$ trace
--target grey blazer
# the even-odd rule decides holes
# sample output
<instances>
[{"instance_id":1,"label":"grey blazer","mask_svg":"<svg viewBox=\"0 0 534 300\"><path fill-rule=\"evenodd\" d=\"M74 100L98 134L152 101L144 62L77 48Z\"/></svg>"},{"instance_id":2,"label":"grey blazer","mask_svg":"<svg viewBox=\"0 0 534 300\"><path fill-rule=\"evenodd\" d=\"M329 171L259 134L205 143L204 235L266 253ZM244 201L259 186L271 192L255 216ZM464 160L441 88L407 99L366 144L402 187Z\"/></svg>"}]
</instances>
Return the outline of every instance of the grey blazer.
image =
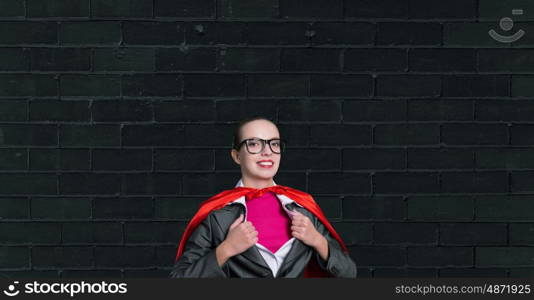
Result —
<instances>
[{"instance_id":1,"label":"grey blazer","mask_svg":"<svg viewBox=\"0 0 534 300\"><path fill-rule=\"evenodd\" d=\"M257 247L253 246L241 253L228 259L224 265L219 266L216 259L215 249L225 238L230 226L241 213L245 214L245 206L239 203L233 203L218 210L211 212L192 234L187 242L182 255L174 265L170 274L170 278L228 278L232 277L247 278L273 278L272 272L259 252ZM303 276L303 272L310 259L315 259L320 267L336 277L355 278L357 273L356 265L349 255L343 252L338 242L330 234L323 224L309 211L292 203L286 207L290 210L294 209L309 217L317 230L328 240L329 254L328 258L325 262L314 249L296 239L276 275L277 278L295 278Z\"/></svg>"}]
</instances>

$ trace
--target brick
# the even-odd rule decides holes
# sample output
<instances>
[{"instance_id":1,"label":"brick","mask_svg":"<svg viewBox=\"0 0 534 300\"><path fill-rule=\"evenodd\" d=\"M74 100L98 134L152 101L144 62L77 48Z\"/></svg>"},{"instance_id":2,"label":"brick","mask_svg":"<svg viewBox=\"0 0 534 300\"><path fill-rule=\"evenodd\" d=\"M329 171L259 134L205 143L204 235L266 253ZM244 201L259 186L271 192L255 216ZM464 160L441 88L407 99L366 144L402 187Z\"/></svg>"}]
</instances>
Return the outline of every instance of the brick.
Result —
<instances>
[{"instance_id":1,"label":"brick","mask_svg":"<svg viewBox=\"0 0 534 300\"><path fill-rule=\"evenodd\" d=\"M53 75L43 74L0 74L0 97L20 97L24 96L37 97L56 96L58 93L57 80Z\"/></svg>"},{"instance_id":2,"label":"brick","mask_svg":"<svg viewBox=\"0 0 534 300\"><path fill-rule=\"evenodd\" d=\"M281 56L281 71L286 72L302 71L325 72L332 72L341 71L342 66L341 63L341 50L337 49L299 49L283 48Z\"/></svg>"},{"instance_id":3,"label":"brick","mask_svg":"<svg viewBox=\"0 0 534 300\"><path fill-rule=\"evenodd\" d=\"M512 76L512 80L511 78L512 83L511 94L514 97L526 97L534 95L534 89L532 84L534 81L534 76Z\"/></svg>"},{"instance_id":4,"label":"brick","mask_svg":"<svg viewBox=\"0 0 534 300\"><path fill-rule=\"evenodd\" d=\"M329 1L325 0L313 0L309 1L301 0L297 1L287 0L280 0L280 14L282 18L287 19L295 18L298 19L339 19L343 18L343 0L338 0Z\"/></svg>"},{"instance_id":5,"label":"brick","mask_svg":"<svg viewBox=\"0 0 534 300\"><path fill-rule=\"evenodd\" d=\"M488 220L497 221L504 221L508 222L513 221L531 221L534 216L533 203L533 198L528 195L505 195L493 196L487 195L489 196L477 196L475 204L476 204L476 219L479 220L490 221Z\"/></svg>"},{"instance_id":6,"label":"brick","mask_svg":"<svg viewBox=\"0 0 534 300\"><path fill-rule=\"evenodd\" d=\"M371 127L364 125L312 125L310 129L310 144L324 146L331 145L369 145L371 141Z\"/></svg>"},{"instance_id":7,"label":"brick","mask_svg":"<svg viewBox=\"0 0 534 300\"><path fill-rule=\"evenodd\" d=\"M410 0L409 5L410 10L409 17L415 19L432 19L436 18L445 19L475 19L478 17L477 13L478 1L474 0L458 0L448 1L447 3L436 0L431 1L425 0Z\"/></svg>"},{"instance_id":8,"label":"brick","mask_svg":"<svg viewBox=\"0 0 534 300\"><path fill-rule=\"evenodd\" d=\"M475 208L474 201L472 198L464 196L416 196L407 198L407 215L409 220L420 220L437 221L462 220L466 221L473 220Z\"/></svg>"},{"instance_id":9,"label":"brick","mask_svg":"<svg viewBox=\"0 0 534 300\"><path fill-rule=\"evenodd\" d=\"M89 0L27 0L28 17L35 17L39 18L46 17L65 17L86 18L90 16L89 7L90 7Z\"/></svg>"},{"instance_id":10,"label":"brick","mask_svg":"<svg viewBox=\"0 0 534 300\"><path fill-rule=\"evenodd\" d=\"M213 18L215 15L215 8L216 4L214 0L186 0L178 2L171 0L155 0L155 5L154 9L156 17L173 17L196 18Z\"/></svg>"},{"instance_id":11,"label":"brick","mask_svg":"<svg viewBox=\"0 0 534 300\"><path fill-rule=\"evenodd\" d=\"M413 223L378 223L374 225L373 241L377 244L436 244L438 239L438 228L437 224Z\"/></svg>"},{"instance_id":12,"label":"brick","mask_svg":"<svg viewBox=\"0 0 534 300\"><path fill-rule=\"evenodd\" d=\"M29 199L20 197L10 197L8 198L0 198L0 218L5 220L6 219L25 219L29 218L30 214L29 207Z\"/></svg>"},{"instance_id":13,"label":"brick","mask_svg":"<svg viewBox=\"0 0 534 300\"><path fill-rule=\"evenodd\" d=\"M341 235L346 246L361 244L371 243L372 239L372 223L342 222L333 224L340 237Z\"/></svg>"},{"instance_id":14,"label":"brick","mask_svg":"<svg viewBox=\"0 0 534 300\"><path fill-rule=\"evenodd\" d=\"M119 194L120 190L120 176L116 174L79 173L65 173L59 176L59 192L63 195L104 195Z\"/></svg>"},{"instance_id":15,"label":"brick","mask_svg":"<svg viewBox=\"0 0 534 300\"><path fill-rule=\"evenodd\" d=\"M123 176L122 181L122 194L127 195L174 195L182 193L181 179L180 175L169 173L140 173L138 174L128 174ZM149 213L152 215L151 210Z\"/></svg>"},{"instance_id":16,"label":"brick","mask_svg":"<svg viewBox=\"0 0 534 300\"><path fill-rule=\"evenodd\" d=\"M59 39L60 43L69 45L73 44L78 45L117 45L122 41L121 28L120 22L103 21L93 22L92 21L78 22L62 22L60 25L60 35Z\"/></svg>"},{"instance_id":17,"label":"brick","mask_svg":"<svg viewBox=\"0 0 534 300\"><path fill-rule=\"evenodd\" d=\"M176 71L180 70L191 71L214 71L216 67L216 49L188 47L186 48L162 48L156 49L156 61L155 59L156 70L161 71Z\"/></svg>"},{"instance_id":18,"label":"brick","mask_svg":"<svg viewBox=\"0 0 534 300\"><path fill-rule=\"evenodd\" d=\"M452 266L456 267L465 266L473 266L474 260L474 255L472 247L407 247L407 261L408 265L421 267L426 266Z\"/></svg>"},{"instance_id":19,"label":"brick","mask_svg":"<svg viewBox=\"0 0 534 300\"><path fill-rule=\"evenodd\" d=\"M343 172L334 172L316 173L318 172L308 174L310 191L311 194L360 194L369 193L371 190L371 177L367 174Z\"/></svg>"},{"instance_id":20,"label":"brick","mask_svg":"<svg viewBox=\"0 0 534 300\"><path fill-rule=\"evenodd\" d=\"M154 71L156 62L155 61L155 49L145 48L102 48L94 50L94 71Z\"/></svg>"},{"instance_id":21,"label":"brick","mask_svg":"<svg viewBox=\"0 0 534 300\"><path fill-rule=\"evenodd\" d=\"M209 150L195 149L190 150L188 149L156 149L154 155L154 168L157 170L214 170L214 162L213 151Z\"/></svg>"},{"instance_id":22,"label":"brick","mask_svg":"<svg viewBox=\"0 0 534 300\"><path fill-rule=\"evenodd\" d=\"M0 264L4 268L29 268L30 260L29 248L25 247L7 246L0 246Z\"/></svg>"},{"instance_id":23,"label":"brick","mask_svg":"<svg viewBox=\"0 0 534 300\"><path fill-rule=\"evenodd\" d=\"M55 125L16 125L0 125L0 144L7 146L55 146L58 144L57 137L57 129Z\"/></svg>"},{"instance_id":24,"label":"brick","mask_svg":"<svg viewBox=\"0 0 534 300\"><path fill-rule=\"evenodd\" d=\"M441 95L441 86L442 84L440 76L426 75L383 75L377 77L377 90L376 94L380 96L403 97L437 97Z\"/></svg>"},{"instance_id":25,"label":"brick","mask_svg":"<svg viewBox=\"0 0 534 300\"><path fill-rule=\"evenodd\" d=\"M308 24L301 22L286 22L282 23L276 22L252 22L247 25L246 43L252 45L303 45L309 42L309 38L305 35L309 28Z\"/></svg>"},{"instance_id":26,"label":"brick","mask_svg":"<svg viewBox=\"0 0 534 300\"><path fill-rule=\"evenodd\" d=\"M94 149L92 152L92 169L96 171L131 171L152 170L152 150L148 149L122 149L118 150L110 149Z\"/></svg>"},{"instance_id":27,"label":"brick","mask_svg":"<svg viewBox=\"0 0 534 300\"><path fill-rule=\"evenodd\" d=\"M359 267L372 266L372 267L385 266L404 266L406 263L406 248L397 246L356 246L350 253L350 257L357 257L359 262Z\"/></svg>"},{"instance_id":28,"label":"brick","mask_svg":"<svg viewBox=\"0 0 534 300\"><path fill-rule=\"evenodd\" d=\"M349 49L344 52L344 71L407 71L408 67L408 58L407 51L403 49Z\"/></svg>"},{"instance_id":29,"label":"brick","mask_svg":"<svg viewBox=\"0 0 534 300\"><path fill-rule=\"evenodd\" d=\"M218 44L226 38L222 36L221 32L227 33L230 27L222 28L218 28L219 23L208 21L194 21L184 23L184 38L187 43L180 45L182 50L187 51L191 46L188 45L211 45ZM233 34L233 37L237 37L242 35L246 35L245 28L240 29L240 26L233 27L240 31ZM244 40L244 37L240 38Z\"/></svg>"},{"instance_id":30,"label":"brick","mask_svg":"<svg viewBox=\"0 0 534 300\"><path fill-rule=\"evenodd\" d=\"M407 100L407 106L408 120L415 121L465 121L474 119L474 110L472 101L458 99L460 100L435 100L418 99L414 100Z\"/></svg>"},{"instance_id":31,"label":"brick","mask_svg":"<svg viewBox=\"0 0 534 300\"><path fill-rule=\"evenodd\" d=\"M19 101L12 100L8 100L4 101L0 100L0 122L6 122L27 121L28 107L28 102L23 100Z\"/></svg>"},{"instance_id":32,"label":"brick","mask_svg":"<svg viewBox=\"0 0 534 300\"><path fill-rule=\"evenodd\" d=\"M223 0L218 2L217 14L226 19L260 18L273 18L278 17L278 13L279 3L277 0L247 0Z\"/></svg>"},{"instance_id":33,"label":"brick","mask_svg":"<svg viewBox=\"0 0 534 300\"><path fill-rule=\"evenodd\" d=\"M477 68L477 54L474 50L468 49L452 49L449 48L445 49L413 49L409 51L409 63L411 71L426 72L474 72Z\"/></svg>"},{"instance_id":34,"label":"brick","mask_svg":"<svg viewBox=\"0 0 534 300\"><path fill-rule=\"evenodd\" d=\"M94 265L93 247L67 247L59 246L57 247L32 247L32 265L36 268L47 268L56 269L68 267L70 268L77 267L90 267Z\"/></svg>"},{"instance_id":35,"label":"brick","mask_svg":"<svg viewBox=\"0 0 534 300\"><path fill-rule=\"evenodd\" d=\"M350 1L346 1L344 14L346 18L372 18L370 19L392 18L403 19L407 17L409 12L409 2L407 1L401 2L393 0L354 0Z\"/></svg>"},{"instance_id":36,"label":"brick","mask_svg":"<svg viewBox=\"0 0 534 300\"><path fill-rule=\"evenodd\" d=\"M508 45L497 41L490 37L488 33L491 29L498 30L499 25L495 22L473 22L471 23L463 22L457 23L445 23L443 26L443 45L450 47L474 48L483 47L499 48L504 47L508 47Z\"/></svg>"},{"instance_id":37,"label":"brick","mask_svg":"<svg viewBox=\"0 0 534 300\"><path fill-rule=\"evenodd\" d=\"M128 45L179 45L184 41L183 36L183 25L178 23L148 22L136 22L128 21L123 23L123 33L124 43Z\"/></svg>"},{"instance_id":38,"label":"brick","mask_svg":"<svg viewBox=\"0 0 534 300\"><path fill-rule=\"evenodd\" d=\"M529 49L480 49L478 52L478 65L480 71L489 72L525 72L531 70L534 66L533 51Z\"/></svg>"},{"instance_id":39,"label":"brick","mask_svg":"<svg viewBox=\"0 0 534 300\"><path fill-rule=\"evenodd\" d=\"M515 266L533 266L534 253L532 247L477 247L475 251L476 251L476 265L485 267L492 266L504 266L508 267Z\"/></svg>"},{"instance_id":40,"label":"brick","mask_svg":"<svg viewBox=\"0 0 534 300\"><path fill-rule=\"evenodd\" d=\"M211 44L239 45L243 45L246 43L247 37L248 24L243 22L239 22L217 22L215 28L215 33L208 35L204 35L204 37L211 40ZM247 3L251 3L248 0Z\"/></svg>"},{"instance_id":41,"label":"brick","mask_svg":"<svg viewBox=\"0 0 534 300\"><path fill-rule=\"evenodd\" d=\"M488 278L497 278L495 277L501 278L508 277L508 273L507 269L501 268L478 268L480 269L472 268L453 268L449 269L445 268L439 270L439 277L443 277L445 278L449 277L456 278L470 278L474 277L481 278L483 277Z\"/></svg>"},{"instance_id":42,"label":"brick","mask_svg":"<svg viewBox=\"0 0 534 300\"><path fill-rule=\"evenodd\" d=\"M125 270L123 274L124 278L161 278L166 277L169 275L169 271L164 269L163 270L159 270L155 269L157 270ZM165 257L166 262L167 260L166 266L168 266L172 265L174 261L171 254L170 259L169 256ZM170 261L170 263L167 262Z\"/></svg>"},{"instance_id":43,"label":"brick","mask_svg":"<svg viewBox=\"0 0 534 300\"><path fill-rule=\"evenodd\" d=\"M349 219L364 220L403 220L405 217L405 204L402 197L386 196L368 196L364 197L344 197L343 202L343 219L345 220Z\"/></svg>"},{"instance_id":44,"label":"brick","mask_svg":"<svg viewBox=\"0 0 534 300\"><path fill-rule=\"evenodd\" d=\"M341 121L341 113L342 103L338 101L332 101L328 100L324 101L320 100L289 100L281 102L278 106L278 121L299 121L337 122Z\"/></svg>"},{"instance_id":45,"label":"brick","mask_svg":"<svg viewBox=\"0 0 534 300\"><path fill-rule=\"evenodd\" d=\"M528 12L534 10L534 6L532 2L527 0L503 1L499 1L497 2L485 0L481 0L479 6L479 15L481 19L499 20L506 15L511 17L511 10L517 8L523 9ZM528 15L518 16L513 16L513 20L528 20L532 18Z\"/></svg>"},{"instance_id":46,"label":"brick","mask_svg":"<svg viewBox=\"0 0 534 300\"><path fill-rule=\"evenodd\" d=\"M280 49L262 48L226 48L219 51L219 68L223 71L278 71L280 68Z\"/></svg>"},{"instance_id":47,"label":"brick","mask_svg":"<svg viewBox=\"0 0 534 300\"><path fill-rule=\"evenodd\" d=\"M58 244L61 240L61 225L58 223L45 223L41 222L37 223L21 222L0 223L0 238L4 243L13 244Z\"/></svg>"},{"instance_id":48,"label":"brick","mask_svg":"<svg viewBox=\"0 0 534 300\"><path fill-rule=\"evenodd\" d=\"M400 121L406 119L406 102L403 100L389 100L379 101L374 100L370 101L345 101L343 104L343 118L344 122L374 121Z\"/></svg>"},{"instance_id":49,"label":"brick","mask_svg":"<svg viewBox=\"0 0 534 300\"><path fill-rule=\"evenodd\" d=\"M235 97L244 96L245 92L245 78L241 75L227 75L205 74L188 74L184 76L184 95L191 97Z\"/></svg>"},{"instance_id":50,"label":"brick","mask_svg":"<svg viewBox=\"0 0 534 300\"><path fill-rule=\"evenodd\" d=\"M441 245L471 245L475 246L490 245L507 245L507 224L475 223L451 223L449 224L440 224L440 228L439 232Z\"/></svg>"},{"instance_id":51,"label":"brick","mask_svg":"<svg viewBox=\"0 0 534 300\"><path fill-rule=\"evenodd\" d=\"M532 275L534 272L534 268L511 268L508 276L512 278L523 278L532 276Z\"/></svg>"},{"instance_id":52,"label":"brick","mask_svg":"<svg viewBox=\"0 0 534 300\"><path fill-rule=\"evenodd\" d=\"M314 199L321 208L323 211L326 217L331 220L336 219L340 219L342 215L341 201L341 197L325 197L321 196Z\"/></svg>"},{"instance_id":53,"label":"brick","mask_svg":"<svg viewBox=\"0 0 534 300\"><path fill-rule=\"evenodd\" d=\"M127 101L99 101L93 102L92 106L93 120L99 122L132 122L153 121L152 103L149 101L141 101L129 100Z\"/></svg>"},{"instance_id":54,"label":"brick","mask_svg":"<svg viewBox=\"0 0 534 300\"><path fill-rule=\"evenodd\" d=\"M151 218L153 215L153 202L151 198L147 197L128 197L130 198L121 197L119 198L94 198L93 218L100 219L134 219Z\"/></svg>"},{"instance_id":55,"label":"brick","mask_svg":"<svg viewBox=\"0 0 534 300\"><path fill-rule=\"evenodd\" d=\"M293 97L306 96L308 92L308 77L304 75L276 74L263 74L261 75L252 75L248 77L247 88L248 86L248 95L252 97Z\"/></svg>"},{"instance_id":56,"label":"brick","mask_svg":"<svg viewBox=\"0 0 534 300\"><path fill-rule=\"evenodd\" d=\"M78 75L73 74L71 75L62 75L60 79L60 92L62 96L73 96L77 97L84 96L88 97L97 96L121 96L121 86L120 77L111 75L92 75L94 74Z\"/></svg>"},{"instance_id":57,"label":"brick","mask_svg":"<svg viewBox=\"0 0 534 300\"><path fill-rule=\"evenodd\" d=\"M287 149L287 152L281 157L281 164L285 170L341 170L340 153L337 149ZM235 169L233 165L231 169ZM235 162L231 162L235 165Z\"/></svg>"},{"instance_id":58,"label":"brick","mask_svg":"<svg viewBox=\"0 0 534 300\"><path fill-rule=\"evenodd\" d=\"M393 194L416 193L435 193L439 191L439 179L437 173L425 172L415 172L393 173L380 172L375 174L373 180L374 188L374 192L378 194Z\"/></svg>"},{"instance_id":59,"label":"brick","mask_svg":"<svg viewBox=\"0 0 534 300\"><path fill-rule=\"evenodd\" d=\"M389 149L372 148L368 149L343 149L343 157L342 166L344 170L363 170L367 169L371 170L384 169L404 169L406 164L406 154L404 149Z\"/></svg>"},{"instance_id":60,"label":"brick","mask_svg":"<svg viewBox=\"0 0 534 300\"><path fill-rule=\"evenodd\" d=\"M118 270L61 270L61 278L119 278L124 275L120 269Z\"/></svg>"},{"instance_id":61,"label":"brick","mask_svg":"<svg viewBox=\"0 0 534 300\"><path fill-rule=\"evenodd\" d=\"M91 16L94 17L101 18L116 17L131 18L152 17L153 9L153 0L91 0Z\"/></svg>"},{"instance_id":62,"label":"brick","mask_svg":"<svg viewBox=\"0 0 534 300\"><path fill-rule=\"evenodd\" d=\"M50 170L90 170L90 152L86 149L30 149L30 170L39 170L43 171Z\"/></svg>"},{"instance_id":63,"label":"brick","mask_svg":"<svg viewBox=\"0 0 534 300\"><path fill-rule=\"evenodd\" d=\"M91 218L92 202L90 198L75 198L55 197L53 198L32 198L31 203L32 219L87 219Z\"/></svg>"},{"instance_id":64,"label":"brick","mask_svg":"<svg viewBox=\"0 0 534 300\"><path fill-rule=\"evenodd\" d=\"M159 219L170 219L181 220L185 221L190 219L197 211L201 202L206 199L202 197L197 198L191 197L157 197L154 204L155 210L154 218Z\"/></svg>"},{"instance_id":65,"label":"brick","mask_svg":"<svg viewBox=\"0 0 534 300\"><path fill-rule=\"evenodd\" d=\"M503 193L508 192L508 176L506 172L443 172L441 175L442 192L449 193Z\"/></svg>"},{"instance_id":66,"label":"brick","mask_svg":"<svg viewBox=\"0 0 534 300\"><path fill-rule=\"evenodd\" d=\"M57 33L57 24L54 22L0 22L0 44L6 45L17 44L47 44L52 45L57 44L58 40Z\"/></svg>"},{"instance_id":67,"label":"brick","mask_svg":"<svg viewBox=\"0 0 534 300\"><path fill-rule=\"evenodd\" d=\"M176 255L177 250L177 246L157 246L156 249L156 257L158 265L166 267L171 266L174 264L174 259ZM155 277L159 277L159 278L168 276L168 271L165 272Z\"/></svg>"},{"instance_id":68,"label":"brick","mask_svg":"<svg viewBox=\"0 0 534 300\"><path fill-rule=\"evenodd\" d=\"M18 148L20 149L0 149L0 170L28 170L28 154L26 149Z\"/></svg>"},{"instance_id":69,"label":"brick","mask_svg":"<svg viewBox=\"0 0 534 300\"><path fill-rule=\"evenodd\" d=\"M116 125L61 125L59 137L61 146L72 147L84 147L99 146L103 147L110 146L120 146L120 128Z\"/></svg>"},{"instance_id":70,"label":"brick","mask_svg":"<svg viewBox=\"0 0 534 300\"><path fill-rule=\"evenodd\" d=\"M189 146L229 146L231 145L233 129L234 130L234 126L224 124L210 125L185 125L185 139Z\"/></svg>"},{"instance_id":71,"label":"brick","mask_svg":"<svg viewBox=\"0 0 534 300\"><path fill-rule=\"evenodd\" d=\"M0 71L28 71L30 67L30 58L29 51L23 48L0 48ZM0 11L2 11L1 8L1 2L0 5Z\"/></svg>"},{"instance_id":72,"label":"brick","mask_svg":"<svg viewBox=\"0 0 534 300\"><path fill-rule=\"evenodd\" d=\"M115 268L132 267L140 267L153 266L155 263L155 248L151 246L112 246L108 247L95 247L95 265L99 267Z\"/></svg>"},{"instance_id":73,"label":"brick","mask_svg":"<svg viewBox=\"0 0 534 300\"><path fill-rule=\"evenodd\" d=\"M533 184L534 180L532 178L533 172L530 172L525 171L521 172L512 172L511 175L511 191L514 192L527 192L533 190Z\"/></svg>"},{"instance_id":74,"label":"brick","mask_svg":"<svg viewBox=\"0 0 534 300\"><path fill-rule=\"evenodd\" d=\"M306 32L306 36L310 38L313 45L327 45L331 44L336 45L373 45L374 43L376 29L376 25L372 23L356 22L327 22L319 21L312 24Z\"/></svg>"},{"instance_id":75,"label":"brick","mask_svg":"<svg viewBox=\"0 0 534 300\"><path fill-rule=\"evenodd\" d=\"M508 128L506 125L496 124L444 124L442 128L442 142L447 145L504 145L508 144Z\"/></svg>"},{"instance_id":76,"label":"brick","mask_svg":"<svg viewBox=\"0 0 534 300\"><path fill-rule=\"evenodd\" d=\"M442 44L441 24L437 23L426 23L406 22L402 23L388 22L379 23L377 32L376 43L378 45L387 45L391 46L404 45L415 45L438 46Z\"/></svg>"},{"instance_id":77,"label":"brick","mask_svg":"<svg viewBox=\"0 0 534 300\"><path fill-rule=\"evenodd\" d=\"M154 105L155 120L158 122L187 122L210 121L215 120L216 103L212 101L197 101L186 100L182 101L163 101L155 102Z\"/></svg>"},{"instance_id":78,"label":"brick","mask_svg":"<svg viewBox=\"0 0 534 300\"><path fill-rule=\"evenodd\" d=\"M318 97L355 97L364 96L362 97L370 96L372 93L373 80L371 76L361 75L311 75L311 96Z\"/></svg>"},{"instance_id":79,"label":"brick","mask_svg":"<svg viewBox=\"0 0 534 300\"><path fill-rule=\"evenodd\" d=\"M126 146L179 146L184 145L184 131L183 126L179 125L125 125L123 129L123 144Z\"/></svg>"},{"instance_id":80,"label":"brick","mask_svg":"<svg viewBox=\"0 0 534 300\"><path fill-rule=\"evenodd\" d=\"M476 167L484 169L505 169L509 170L518 169L527 169L534 168L534 151L530 149L509 148L500 149L479 149L476 153Z\"/></svg>"},{"instance_id":81,"label":"brick","mask_svg":"<svg viewBox=\"0 0 534 300\"><path fill-rule=\"evenodd\" d=\"M223 190L233 187L237 182L239 177L235 178L231 181L227 179L225 183L221 179L223 175L214 173L190 173L184 174L182 181L182 195L192 195L196 196L203 195L212 195L218 193ZM230 178L227 175L225 179Z\"/></svg>"},{"instance_id":82,"label":"brick","mask_svg":"<svg viewBox=\"0 0 534 300\"><path fill-rule=\"evenodd\" d=\"M513 101L507 100L487 100L483 101L476 101L476 119L482 121L514 121L518 122L525 121L534 121L533 112L534 114L534 101L528 100Z\"/></svg>"},{"instance_id":83,"label":"brick","mask_svg":"<svg viewBox=\"0 0 534 300\"><path fill-rule=\"evenodd\" d=\"M29 117L30 121L67 122L82 122L86 122L90 120L89 101L67 101L45 100L30 101Z\"/></svg>"},{"instance_id":84,"label":"brick","mask_svg":"<svg viewBox=\"0 0 534 300\"><path fill-rule=\"evenodd\" d=\"M474 168L474 158L473 151L469 149L452 149L448 148L432 149L425 149L422 148L418 149L408 149L407 155L408 167L410 169L470 169Z\"/></svg>"},{"instance_id":85,"label":"brick","mask_svg":"<svg viewBox=\"0 0 534 300\"><path fill-rule=\"evenodd\" d=\"M439 139L440 133L439 126L434 124L408 124L406 125L376 125L374 132L374 143L378 145L428 145L439 144Z\"/></svg>"},{"instance_id":86,"label":"brick","mask_svg":"<svg viewBox=\"0 0 534 300\"><path fill-rule=\"evenodd\" d=\"M128 243L150 244L159 243L175 244L181 237L179 230L178 222L163 222L125 222L125 242Z\"/></svg>"},{"instance_id":87,"label":"brick","mask_svg":"<svg viewBox=\"0 0 534 300\"><path fill-rule=\"evenodd\" d=\"M53 174L18 173L9 173L5 174L0 174L0 178L4 184L0 189L0 194L43 194L53 195L57 194L57 176Z\"/></svg>"},{"instance_id":88,"label":"brick","mask_svg":"<svg viewBox=\"0 0 534 300\"><path fill-rule=\"evenodd\" d=\"M4 0L0 2L0 17L25 17L26 12L25 11L25 1L23 0Z\"/></svg>"},{"instance_id":89,"label":"brick","mask_svg":"<svg viewBox=\"0 0 534 300\"><path fill-rule=\"evenodd\" d=\"M137 97L148 97L153 96L170 97L176 97L181 96L181 79L178 75L164 74L146 75L137 74L122 77L122 94L126 96Z\"/></svg>"},{"instance_id":90,"label":"brick","mask_svg":"<svg viewBox=\"0 0 534 300\"><path fill-rule=\"evenodd\" d=\"M521 224L515 224L513 223L509 225L509 240L511 245L532 245L534 241L532 234L534 227L532 223Z\"/></svg>"},{"instance_id":91,"label":"brick","mask_svg":"<svg viewBox=\"0 0 534 300\"><path fill-rule=\"evenodd\" d=\"M123 244L123 225L119 222L77 222L75 223L63 223L62 232L62 242L65 244Z\"/></svg>"},{"instance_id":92,"label":"brick","mask_svg":"<svg viewBox=\"0 0 534 300\"><path fill-rule=\"evenodd\" d=\"M463 76L447 76L443 78L443 95L447 97L485 97L510 96L510 89L509 76L476 75L478 76L468 75Z\"/></svg>"}]
</instances>

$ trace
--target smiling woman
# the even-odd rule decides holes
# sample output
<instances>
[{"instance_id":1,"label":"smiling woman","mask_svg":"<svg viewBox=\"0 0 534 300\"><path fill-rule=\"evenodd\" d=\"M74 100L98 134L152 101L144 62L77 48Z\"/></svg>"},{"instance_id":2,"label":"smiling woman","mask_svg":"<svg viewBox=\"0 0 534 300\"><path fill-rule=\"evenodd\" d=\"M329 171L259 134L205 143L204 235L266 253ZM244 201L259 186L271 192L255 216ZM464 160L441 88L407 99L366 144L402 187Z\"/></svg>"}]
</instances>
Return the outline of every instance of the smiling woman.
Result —
<instances>
[{"instance_id":1,"label":"smiling woman","mask_svg":"<svg viewBox=\"0 0 534 300\"><path fill-rule=\"evenodd\" d=\"M190 277L237 277L244 278L267 277L343 277L352 278L356 277L356 267L341 238L337 233L311 195L302 191L285 186L276 184L273 179L278 171L285 144L276 125L267 119L260 116L242 121L236 129L231 156L235 163L239 165L241 170L241 178L233 189L226 190L203 202L185 230L179 245L175 264L170 276L175 278Z\"/></svg>"}]
</instances>

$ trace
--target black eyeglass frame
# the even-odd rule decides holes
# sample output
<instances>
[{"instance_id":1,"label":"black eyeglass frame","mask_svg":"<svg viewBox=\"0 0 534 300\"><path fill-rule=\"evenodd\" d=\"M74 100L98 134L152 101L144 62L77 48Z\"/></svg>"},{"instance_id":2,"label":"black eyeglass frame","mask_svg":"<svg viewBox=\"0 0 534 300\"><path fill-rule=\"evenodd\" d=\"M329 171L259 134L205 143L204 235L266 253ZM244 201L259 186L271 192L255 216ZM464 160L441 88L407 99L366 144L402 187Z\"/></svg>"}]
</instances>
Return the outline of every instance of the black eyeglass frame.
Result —
<instances>
[{"instance_id":1,"label":"black eyeglass frame","mask_svg":"<svg viewBox=\"0 0 534 300\"><path fill-rule=\"evenodd\" d=\"M238 152L240 150L243 144L245 144L248 153L252 154L256 154L261 153L265 149L265 145L268 144L271 151L272 152L276 154L280 154L284 152L287 143L285 140L277 138L275 139L266 140L259 138L250 138L242 141L239 144L235 145L234 150L235 148ZM258 140L262 142L262 147L260 151L256 153L252 153L248 148L248 144L245 143L250 140ZM274 141L277 140L280 142L280 146L281 152L274 152L270 143L272 141Z\"/></svg>"}]
</instances>

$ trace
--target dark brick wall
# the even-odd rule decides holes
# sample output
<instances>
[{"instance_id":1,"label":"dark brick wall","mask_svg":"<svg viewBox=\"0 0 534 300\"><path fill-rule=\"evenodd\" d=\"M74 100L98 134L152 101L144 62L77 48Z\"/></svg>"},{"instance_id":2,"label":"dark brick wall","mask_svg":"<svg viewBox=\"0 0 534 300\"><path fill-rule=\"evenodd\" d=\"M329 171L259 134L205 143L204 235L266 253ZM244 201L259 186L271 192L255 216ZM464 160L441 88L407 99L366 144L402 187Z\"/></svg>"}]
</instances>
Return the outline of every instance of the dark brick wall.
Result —
<instances>
[{"instance_id":1,"label":"dark brick wall","mask_svg":"<svg viewBox=\"0 0 534 300\"><path fill-rule=\"evenodd\" d=\"M202 200L235 184L241 174L229 155L232 130L240 119L258 112L276 121L290 145L275 181L312 193L346 241L363 277L529 276L534 273L534 99L534 8L533 1L465 0L0 0L0 276L5 277L42 277L109 276L114 277L167 276L184 226ZM508 35L522 29L527 33L518 41L508 45L491 39L489 29ZM499 29L500 18L513 17L516 26L508 33ZM511 9L524 8L522 16L511 16Z\"/></svg>"}]
</instances>

